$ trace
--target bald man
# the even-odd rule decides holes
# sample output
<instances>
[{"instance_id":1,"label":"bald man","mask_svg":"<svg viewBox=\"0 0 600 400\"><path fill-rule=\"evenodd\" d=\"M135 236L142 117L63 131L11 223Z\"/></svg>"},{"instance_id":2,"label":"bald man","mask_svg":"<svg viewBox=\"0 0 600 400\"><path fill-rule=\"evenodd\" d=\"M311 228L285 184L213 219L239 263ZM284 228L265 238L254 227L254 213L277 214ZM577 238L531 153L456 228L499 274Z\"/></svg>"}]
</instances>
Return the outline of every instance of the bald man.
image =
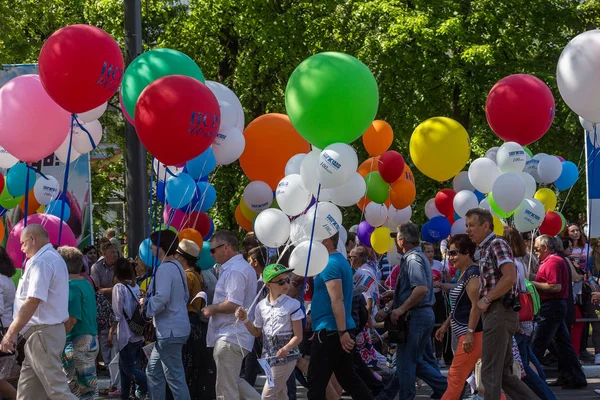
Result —
<instances>
[{"instance_id":1,"label":"bald man","mask_svg":"<svg viewBox=\"0 0 600 400\"><path fill-rule=\"evenodd\" d=\"M48 233L41 225L33 224L23 229L20 238L21 250L28 259L23 276L18 285L14 305L14 320L0 343L0 352L14 351L18 334L21 333L27 340L25 344L25 358L23 362L17 389L17 399L36 399L40 398L63 399L77 399L69 390L66 376L62 369L61 354L65 346L66 334L64 323L69 317L68 308L68 270L62 258L49 242Z\"/></svg>"}]
</instances>

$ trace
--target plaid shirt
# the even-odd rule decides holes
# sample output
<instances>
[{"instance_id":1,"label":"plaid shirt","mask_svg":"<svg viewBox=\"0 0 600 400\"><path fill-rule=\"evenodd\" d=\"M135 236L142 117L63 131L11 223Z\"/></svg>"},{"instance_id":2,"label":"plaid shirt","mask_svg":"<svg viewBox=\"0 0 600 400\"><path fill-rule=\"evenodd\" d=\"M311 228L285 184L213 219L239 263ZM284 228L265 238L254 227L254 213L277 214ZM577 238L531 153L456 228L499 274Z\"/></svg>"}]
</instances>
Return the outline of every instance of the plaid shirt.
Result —
<instances>
[{"instance_id":1,"label":"plaid shirt","mask_svg":"<svg viewBox=\"0 0 600 400\"><path fill-rule=\"evenodd\" d=\"M509 262L514 264L512 251L507 241L503 238L492 233L477 247L476 259L479 263L480 269L480 297L486 296L496 285L502 276L501 267L504 264ZM513 294L517 295L516 284L512 289ZM478 253L479 257L477 258Z\"/></svg>"}]
</instances>

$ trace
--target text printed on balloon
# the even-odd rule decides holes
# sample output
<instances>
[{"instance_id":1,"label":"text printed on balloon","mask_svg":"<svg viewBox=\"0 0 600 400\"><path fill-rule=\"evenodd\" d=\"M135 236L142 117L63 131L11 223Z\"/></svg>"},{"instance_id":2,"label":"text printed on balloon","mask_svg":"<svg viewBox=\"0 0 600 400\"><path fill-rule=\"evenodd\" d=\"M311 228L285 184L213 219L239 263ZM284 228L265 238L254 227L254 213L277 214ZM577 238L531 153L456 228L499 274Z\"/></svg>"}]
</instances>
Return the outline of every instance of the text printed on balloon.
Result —
<instances>
[{"instance_id":1,"label":"text printed on balloon","mask_svg":"<svg viewBox=\"0 0 600 400\"><path fill-rule=\"evenodd\" d=\"M116 67L110 64L105 61L102 68L100 76L95 84L106 89L110 91L116 91L121 83L123 76L124 72L122 68Z\"/></svg>"}]
</instances>

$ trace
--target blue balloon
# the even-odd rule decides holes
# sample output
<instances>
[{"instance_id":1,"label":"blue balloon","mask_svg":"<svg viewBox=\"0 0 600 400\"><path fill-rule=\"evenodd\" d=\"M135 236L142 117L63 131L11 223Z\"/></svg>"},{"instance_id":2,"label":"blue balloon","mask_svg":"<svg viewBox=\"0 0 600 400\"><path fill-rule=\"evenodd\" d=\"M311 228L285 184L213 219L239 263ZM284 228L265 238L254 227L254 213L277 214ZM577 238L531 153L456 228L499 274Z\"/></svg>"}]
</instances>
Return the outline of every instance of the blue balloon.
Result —
<instances>
[{"instance_id":1,"label":"blue balloon","mask_svg":"<svg viewBox=\"0 0 600 400\"><path fill-rule=\"evenodd\" d=\"M28 192L34 187L36 180L36 173L24 163L18 163L9 169L6 178L6 183L8 191L13 197L17 197L25 195ZM26 183L27 175L29 175L29 184L26 189Z\"/></svg>"},{"instance_id":2,"label":"blue balloon","mask_svg":"<svg viewBox=\"0 0 600 400\"><path fill-rule=\"evenodd\" d=\"M178 176L169 178L166 182L165 195L167 203L174 208L181 208L187 206L191 201L194 196L196 185L194 180L189 174L180 173Z\"/></svg>"},{"instance_id":3,"label":"blue balloon","mask_svg":"<svg viewBox=\"0 0 600 400\"><path fill-rule=\"evenodd\" d=\"M216 191L213 185L203 181L199 181L197 184L197 189L192 200L191 204L194 211L200 211L205 212L213 206L216 201Z\"/></svg>"},{"instance_id":4,"label":"blue balloon","mask_svg":"<svg viewBox=\"0 0 600 400\"><path fill-rule=\"evenodd\" d=\"M151 267L160 265L160 261L157 257L152 254L152 249L151 247L152 243L150 238L145 238L142 242L139 247L138 253L143 263Z\"/></svg>"},{"instance_id":5,"label":"blue balloon","mask_svg":"<svg viewBox=\"0 0 600 400\"><path fill-rule=\"evenodd\" d=\"M435 243L435 239L430 236L429 233L429 221L422 226L421 231L421 239L426 242L431 243Z\"/></svg>"},{"instance_id":6,"label":"blue balloon","mask_svg":"<svg viewBox=\"0 0 600 400\"><path fill-rule=\"evenodd\" d=\"M216 167L216 159L210 146L206 151L195 158L191 160L186 163L186 167L189 175L195 179L208 176Z\"/></svg>"},{"instance_id":7,"label":"blue balloon","mask_svg":"<svg viewBox=\"0 0 600 400\"><path fill-rule=\"evenodd\" d=\"M474 193L476 196L479 202L481 202L486 196L486 195L482 193L477 190L475 190Z\"/></svg>"},{"instance_id":8,"label":"blue balloon","mask_svg":"<svg viewBox=\"0 0 600 400\"><path fill-rule=\"evenodd\" d=\"M435 243L447 238L450 234L451 230L451 225L447 218L440 216L436 216L429 220L422 228L422 235L425 240L430 242Z\"/></svg>"},{"instance_id":9,"label":"blue balloon","mask_svg":"<svg viewBox=\"0 0 600 400\"><path fill-rule=\"evenodd\" d=\"M45 213L56 216L56 217L61 218L61 211L64 203L63 221L68 221L71 213L70 207L69 207L68 203L58 199L56 199L49 202L45 207Z\"/></svg>"},{"instance_id":10,"label":"blue balloon","mask_svg":"<svg viewBox=\"0 0 600 400\"><path fill-rule=\"evenodd\" d=\"M156 191L157 200L164 204L165 200L165 185L164 181L158 181Z\"/></svg>"},{"instance_id":11,"label":"blue balloon","mask_svg":"<svg viewBox=\"0 0 600 400\"><path fill-rule=\"evenodd\" d=\"M203 237L203 240L208 241L212 236L215 230L215 226L213 221L212 218L208 217L210 218L211 226L207 235Z\"/></svg>"},{"instance_id":12,"label":"blue balloon","mask_svg":"<svg viewBox=\"0 0 600 400\"><path fill-rule=\"evenodd\" d=\"M559 190L565 190L571 188L576 182L578 178L579 172L577 166L573 162L569 161L563 161L562 164L562 172L560 176L554 183L555 187Z\"/></svg>"},{"instance_id":13,"label":"blue balloon","mask_svg":"<svg viewBox=\"0 0 600 400\"><path fill-rule=\"evenodd\" d=\"M201 270L207 270L213 267L216 263L214 259L210 253L210 242L204 242L200 253L199 258L196 264Z\"/></svg>"}]
</instances>

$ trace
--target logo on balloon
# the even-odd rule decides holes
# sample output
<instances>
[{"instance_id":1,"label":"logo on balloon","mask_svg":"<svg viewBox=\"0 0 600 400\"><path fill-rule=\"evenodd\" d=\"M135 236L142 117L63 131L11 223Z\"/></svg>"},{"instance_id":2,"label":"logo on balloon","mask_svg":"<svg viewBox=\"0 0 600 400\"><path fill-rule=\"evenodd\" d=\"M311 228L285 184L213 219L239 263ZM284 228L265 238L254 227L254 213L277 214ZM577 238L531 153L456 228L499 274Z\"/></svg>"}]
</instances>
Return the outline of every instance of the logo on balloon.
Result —
<instances>
[{"instance_id":1,"label":"logo on balloon","mask_svg":"<svg viewBox=\"0 0 600 400\"><path fill-rule=\"evenodd\" d=\"M220 118L218 115L205 113L196 111L192 111L191 116L189 127L187 132L192 136L217 137L216 127L218 130Z\"/></svg>"},{"instance_id":2,"label":"logo on balloon","mask_svg":"<svg viewBox=\"0 0 600 400\"><path fill-rule=\"evenodd\" d=\"M334 228L338 231L340 230L339 224L337 222L331 214L328 214L326 219L327 219Z\"/></svg>"},{"instance_id":3,"label":"logo on balloon","mask_svg":"<svg viewBox=\"0 0 600 400\"><path fill-rule=\"evenodd\" d=\"M441 236L439 231L435 229L427 229L428 232L431 237L432 238L437 240L441 239Z\"/></svg>"},{"instance_id":4,"label":"logo on balloon","mask_svg":"<svg viewBox=\"0 0 600 400\"><path fill-rule=\"evenodd\" d=\"M325 170L330 173L329 168L330 167L334 168L335 170L339 170L340 166L342 165L338 162L331 156L325 151L323 151L321 155L321 156L323 160L320 164L323 168Z\"/></svg>"},{"instance_id":5,"label":"logo on balloon","mask_svg":"<svg viewBox=\"0 0 600 400\"><path fill-rule=\"evenodd\" d=\"M116 91L121 83L123 76L124 72L122 68L117 67L105 61L102 68L100 76L96 82L96 86L97 85L104 88L110 91Z\"/></svg>"},{"instance_id":6,"label":"logo on balloon","mask_svg":"<svg viewBox=\"0 0 600 400\"><path fill-rule=\"evenodd\" d=\"M538 221L542 218L540 216L532 212L531 210L527 209L526 209L524 213L526 216L525 220L533 224L537 224L536 220L537 221ZM531 220L534 219L535 221Z\"/></svg>"},{"instance_id":7,"label":"logo on balloon","mask_svg":"<svg viewBox=\"0 0 600 400\"><path fill-rule=\"evenodd\" d=\"M513 162L518 162L523 160L525 156L525 151L523 150L518 150L514 151L509 151L508 155L511 157Z\"/></svg>"}]
</instances>

